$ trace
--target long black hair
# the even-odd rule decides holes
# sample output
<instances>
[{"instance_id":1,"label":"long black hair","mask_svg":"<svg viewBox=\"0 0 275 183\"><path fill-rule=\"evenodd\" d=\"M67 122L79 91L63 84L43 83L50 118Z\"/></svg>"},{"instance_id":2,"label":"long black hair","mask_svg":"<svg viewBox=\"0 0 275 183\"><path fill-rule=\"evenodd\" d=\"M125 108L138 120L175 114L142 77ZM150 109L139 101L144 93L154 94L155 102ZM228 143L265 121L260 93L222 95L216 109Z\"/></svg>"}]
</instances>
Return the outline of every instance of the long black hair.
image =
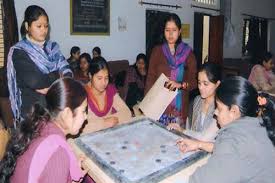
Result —
<instances>
[{"instance_id":1,"label":"long black hair","mask_svg":"<svg viewBox=\"0 0 275 183\"><path fill-rule=\"evenodd\" d=\"M139 53L136 58L136 61L134 65L132 66L135 68L136 72L140 78L144 77L139 73L137 66L137 62L141 59L144 61L146 73L147 71L148 66L147 68L148 63L147 65L147 59L145 54L141 53Z\"/></svg>"},{"instance_id":2,"label":"long black hair","mask_svg":"<svg viewBox=\"0 0 275 183\"><path fill-rule=\"evenodd\" d=\"M101 49L97 46L93 48L92 52L96 52L100 57L101 55Z\"/></svg>"},{"instance_id":3,"label":"long black hair","mask_svg":"<svg viewBox=\"0 0 275 183\"><path fill-rule=\"evenodd\" d=\"M167 22L170 22L171 21L175 23L179 30L181 30L181 21L178 15L174 13L172 13L168 15L165 19L163 29L163 42L166 41L165 34L165 29ZM179 43L182 42L182 39L181 32L175 44L175 49L176 49Z\"/></svg>"},{"instance_id":4,"label":"long black hair","mask_svg":"<svg viewBox=\"0 0 275 183\"><path fill-rule=\"evenodd\" d=\"M102 57L100 56L98 57L93 58L89 68L89 72L91 75L92 76L100 71L100 70L107 69L107 70L110 76L110 72L109 67L107 61Z\"/></svg>"},{"instance_id":5,"label":"long black hair","mask_svg":"<svg viewBox=\"0 0 275 183\"><path fill-rule=\"evenodd\" d=\"M89 53L82 53L79 57L78 65L78 69L80 69L80 65L82 57L83 59L84 57L89 65L90 66L92 62L92 59Z\"/></svg>"},{"instance_id":6,"label":"long black hair","mask_svg":"<svg viewBox=\"0 0 275 183\"><path fill-rule=\"evenodd\" d=\"M68 107L72 110L74 114L76 108L78 108L87 97L84 87L78 82L70 78L62 78L54 82L49 89L46 95L46 108L43 108L41 105L37 104L34 105L31 112L28 114L26 119L21 123L19 128L14 132L7 147L7 150L3 159L0 163L0 182L8 182L16 166L16 162L19 157L27 150L33 139L38 137L42 128L49 122L53 119L58 116L59 112Z\"/></svg>"},{"instance_id":7,"label":"long black hair","mask_svg":"<svg viewBox=\"0 0 275 183\"><path fill-rule=\"evenodd\" d=\"M207 77L210 82L216 84L217 82L222 80L222 76L221 69L219 65L211 62L207 62L203 64L199 69L198 73L201 72L205 72Z\"/></svg>"},{"instance_id":8,"label":"long black hair","mask_svg":"<svg viewBox=\"0 0 275 183\"><path fill-rule=\"evenodd\" d=\"M264 53L261 57L261 59L260 64L263 65L263 62L267 62L271 59L273 58L273 54L271 52L268 52Z\"/></svg>"},{"instance_id":9,"label":"long black hair","mask_svg":"<svg viewBox=\"0 0 275 183\"><path fill-rule=\"evenodd\" d=\"M260 113L263 119L263 123L262 126L265 126L267 130L268 135L272 142L275 147L275 144L275 109L275 105L274 98L273 98L268 94L264 93L260 93L259 96L262 97L266 98L267 102L267 103L261 106L260 107L261 113Z\"/></svg>"},{"instance_id":10,"label":"long black hair","mask_svg":"<svg viewBox=\"0 0 275 183\"><path fill-rule=\"evenodd\" d=\"M49 20L48 16L46 12L42 7L35 5L30 5L30 7L29 5L25 11L24 18L24 19L21 25L20 32L22 37L25 37L27 33L26 26L25 28L25 23L28 23L28 26L31 26L32 22L33 22L39 19L40 16L44 16L47 17L48 23L49 21Z\"/></svg>"},{"instance_id":11,"label":"long black hair","mask_svg":"<svg viewBox=\"0 0 275 183\"><path fill-rule=\"evenodd\" d=\"M70 55L73 56L73 54L75 54L79 51L80 53L80 47L76 46L73 46L70 51Z\"/></svg>"},{"instance_id":12,"label":"long black hair","mask_svg":"<svg viewBox=\"0 0 275 183\"><path fill-rule=\"evenodd\" d=\"M221 83L217 89L216 94L216 99L220 101L224 104L230 108L231 106L236 105L238 106L241 114L241 117L247 116L251 117L255 117L258 115L258 111L259 105L257 100L258 96L258 94L256 90L250 82L242 77L234 76L235 77L230 77L226 79L222 82ZM263 124L261 125L265 126L269 137L274 145L275 145L275 134L274 115L273 117L275 108L274 104L270 99L270 103L267 104L265 112L261 115L263 119Z\"/></svg>"}]
</instances>

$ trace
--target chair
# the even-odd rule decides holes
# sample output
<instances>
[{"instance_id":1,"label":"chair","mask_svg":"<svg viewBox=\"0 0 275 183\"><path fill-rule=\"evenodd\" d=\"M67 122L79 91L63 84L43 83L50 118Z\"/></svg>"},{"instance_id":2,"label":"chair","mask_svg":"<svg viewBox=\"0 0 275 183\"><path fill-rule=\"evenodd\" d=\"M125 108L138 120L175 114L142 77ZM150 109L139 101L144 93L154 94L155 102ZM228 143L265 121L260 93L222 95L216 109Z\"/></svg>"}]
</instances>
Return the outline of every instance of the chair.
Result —
<instances>
[{"instance_id":1,"label":"chair","mask_svg":"<svg viewBox=\"0 0 275 183\"><path fill-rule=\"evenodd\" d=\"M117 89L119 94L122 99L125 99L127 90L127 86L125 84L125 79L129 66L129 61L127 60L118 60L114 61L108 61L108 65L110 70L111 82L112 83L116 84Z\"/></svg>"}]
</instances>

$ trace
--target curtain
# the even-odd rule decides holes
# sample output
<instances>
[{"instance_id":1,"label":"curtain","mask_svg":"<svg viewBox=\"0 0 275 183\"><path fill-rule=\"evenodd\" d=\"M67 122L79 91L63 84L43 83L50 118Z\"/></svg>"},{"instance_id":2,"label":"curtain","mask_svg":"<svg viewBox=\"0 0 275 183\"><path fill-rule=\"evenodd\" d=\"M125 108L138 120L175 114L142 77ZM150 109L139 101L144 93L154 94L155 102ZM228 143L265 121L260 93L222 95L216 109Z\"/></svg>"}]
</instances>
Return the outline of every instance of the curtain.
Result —
<instances>
[{"instance_id":1,"label":"curtain","mask_svg":"<svg viewBox=\"0 0 275 183\"><path fill-rule=\"evenodd\" d=\"M7 55L10 48L13 45L17 42L18 42L18 31L16 13L15 11L14 0L7 0L9 1L4 0L3 3L3 13L4 17L3 21L4 25L4 33L5 37L4 41L5 49L5 58L7 58Z\"/></svg>"},{"instance_id":2,"label":"curtain","mask_svg":"<svg viewBox=\"0 0 275 183\"><path fill-rule=\"evenodd\" d=\"M258 61L258 53L260 42L259 22L259 20L257 19L250 19L249 28L249 34L247 46L248 53L251 57L252 64L253 62L255 65Z\"/></svg>"},{"instance_id":3,"label":"curtain","mask_svg":"<svg viewBox=\"0 0 275 183\"><path fill-rule=\"evenodd\" d=\"M220 16L211 16L210 19L209 41L209 51L208 49L209 57L209 61L216 63L222 66L223 66L223 48L224 24L224 16L222 15L218 15Z\"/></svg>"},{"instance_id":4,"label":"curtain","mask_svg":"<svg viewBox=\"0 0 275 183\"><path fill-rule=\"evenodd\" d=\"M2 16L3 24L4 46L4 68L1 69L1 73L0 78L1 78L0 87L0 110L2 119L6 127L7 126L12 127L13 125L13 117L10 104L8 97L9 95L8 91L6 73L7 57L10 47L15 44L18 40L18 31L16 15L14 3L14 0L3 0L2 3L2 12L3 18Z\"/></svg>"},{"instance_id":5,"label":"curtain","mask_svg":"<svg viewBox=\"0 0 275 183\"><path fill-rule=\"evenodd\" d=\"M10 47L15 44L18 40L18 31L16 15L14 3L14 0L3 0L2 8L3 22L4 46L4 65L3 72L0 72L4 74L1 76L3 82L1 82L0 91L0 96L2 97L6 97L8 96L8 92L6 76L6 71L7 57Z\"/></svg>"},{"instance_id":6,"label":"curtain","mask_svg":"<svg viewBox=\"0 0 275 183\"><path fill-rule=\"evenodd\" d=\"M260 23L261 31L260 29L260 34L261 48L262 48L261 51L263 53L267 52L267 44L268 28L268 21L266 20L261 20Z\"/></svg>"},{"instance_id":7,"label":"curtain","mask_svg":"<svg viewBox=\"0 0 275 183\"><path fill-rule=\"evenodd\" d=\"M249 31L248 42L246 46L248 53L251 57L251 60L253 64L257 64L260 63L261 59L261 57L267 50L267 31L268 21L265 19L252 18L248 20L249 22Z\"/></svg>"}]
</instances>

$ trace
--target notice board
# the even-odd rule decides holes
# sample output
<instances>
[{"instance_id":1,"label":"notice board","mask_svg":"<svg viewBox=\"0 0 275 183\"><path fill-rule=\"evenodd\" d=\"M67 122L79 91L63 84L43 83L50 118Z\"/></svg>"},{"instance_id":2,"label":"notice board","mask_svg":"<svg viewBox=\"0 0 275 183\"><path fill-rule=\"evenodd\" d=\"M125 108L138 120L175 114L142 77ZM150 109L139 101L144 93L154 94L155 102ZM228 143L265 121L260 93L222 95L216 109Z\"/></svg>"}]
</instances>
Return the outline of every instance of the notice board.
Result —
<instances>
[{"instance_id":1,"label":"notice board","mask_svg":"<svg viewBox=\"0 0 275 183\"><path fill-rule=\"evenodd\" d=\"M71 34L74 35L110 35L110 0L71 0L70 5L70 26Z\"/></svg>"}]
</instances>

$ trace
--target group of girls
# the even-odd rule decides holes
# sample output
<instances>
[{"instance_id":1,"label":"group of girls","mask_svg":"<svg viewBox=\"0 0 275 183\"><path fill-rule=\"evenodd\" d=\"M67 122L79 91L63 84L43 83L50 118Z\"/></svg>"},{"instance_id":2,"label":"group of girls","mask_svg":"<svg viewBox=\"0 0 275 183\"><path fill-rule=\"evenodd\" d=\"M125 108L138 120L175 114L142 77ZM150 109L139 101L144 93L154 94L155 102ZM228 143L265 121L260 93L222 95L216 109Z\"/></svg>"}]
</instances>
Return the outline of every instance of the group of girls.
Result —
<instances>
[{"instance_id":1,"label":"group of girls","mask_svg":"<svg viewBox=\"0 0 275 183\"><path fill-rule=\"evenodd\" d=\"M124 102L119 96L114 86L109 83L109 69L106 60L102 57L97 57L91 63L87 71L89 78L84 85L73 79L73 75L67 62L61 53L57 43L47 40L49 19L44 9L38 6L32 5L26 9L22 29L25 34L23 39L11 48L8 61L8 74L10 97L13 113L16 120L15 125L19 124L9 143L4 157L0 163L0 182L81 182L88 170L81 169L82 158L76 158L66 140L66 135L92 132L124 123L130 120L131 112ZM207 163L202 167L197 169L187 182L193 183L200 182L247 182L252 183L261 182L272 183L275 179L275 150L274 111L274 102L266 95L259 95L253 86L246 80L240 77L233 77L221 81L220 67L211 63L205 63L197 74L195 57L190 47L181 41L181 23L179 17L174 13L166 19L163 44L154 48L150 60L148 70L139 70L139 63L135 66L142 76L147 76L145 88L145 94L162 72L169 77L168 85L170 90L178 89L178 94L165 112L181 118L181 123L167 125L169 130L174 129L196 138L198 140L192 140L187 138L179 139L177 143L180 150L184 152L198 150L204 150L212 154ZM194 99L192 117L187 118L188 96L190 91L198 84L200 95ZM181 126L185 121L188 125L185 130ZM262 110L258 113L259 105ZM87 124L83 126L87 119Z\"/></svg>"}]
</instances>

